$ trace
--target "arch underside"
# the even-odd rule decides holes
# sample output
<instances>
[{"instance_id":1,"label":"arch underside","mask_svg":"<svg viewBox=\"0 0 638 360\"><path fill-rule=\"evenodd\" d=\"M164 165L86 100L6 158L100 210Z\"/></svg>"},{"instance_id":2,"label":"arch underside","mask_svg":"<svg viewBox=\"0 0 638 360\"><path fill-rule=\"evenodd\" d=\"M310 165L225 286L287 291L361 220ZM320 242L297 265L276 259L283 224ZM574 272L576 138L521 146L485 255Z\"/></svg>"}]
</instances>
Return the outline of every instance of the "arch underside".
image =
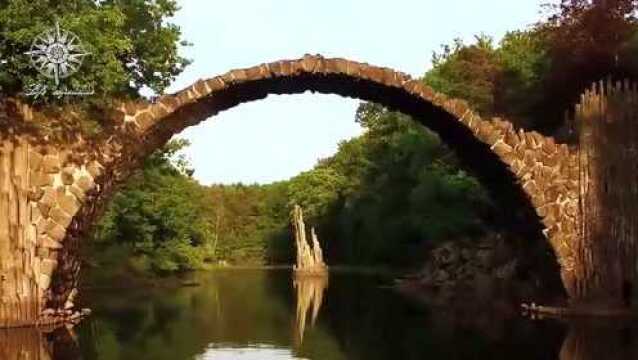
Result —
<instances>
[{"instance_id":1,"label":"arch underside","mask_svg":"<svg viewBox=\"0 0 638 360\"><path fill-rule=\"evenodd\" d=\"M413 80L407 75L388 69L342 59L326 59L320 56L306 55L303 59L283 61L232 71L208 80L202 80L174 95L163 97L157 103L142 107L122 107L124 122L134 133L138 133L151 148L159 146L186 127L196 124L220 112L246 102L262 99L271 94L297 94L309 91L327 94L334 94L374 102L408 115L438 135L457 155L465 167L475 175L508 213L518 216L519 230L525 229L528 234L543 232L549 238L559 258L569 258L568 242L577 221L577 167L575 155L570 153L566 145L556 144L554 140L534 132L517 131L511 123L500 119L484 120L470 109L464 101L449 98L432 90L419 80Z\"/></svg>"},{"instance_id":2,"label":"arch underside","mask_svg":"<svg viewBox=\"0 0 638 360\"><path fill-rule=\"evenodd\" d=\"M480 140L471 129L453 114L405 91L401 88L391 88L373 81L341 75L304 75L291 78L276 78L254 81L233 85L195 102L183 106L145 131L144 136L149 143L162 144L185 128L196 124L220 112L247 102L263 99L270 95L290 95L308 92L338 95L378 103L391 110L406 114L438 135L457 155L464 167L476 175L492 196L503 208L514 210L503 212L515 217L503 222L516 223L518 231L523 231L526 235L538 238L544 227L529 196L522 187L519 180L510 168L490 146L493 145ZM502 136L497 133L488 136L497 137Z\"/></svg>"}]
</instances>

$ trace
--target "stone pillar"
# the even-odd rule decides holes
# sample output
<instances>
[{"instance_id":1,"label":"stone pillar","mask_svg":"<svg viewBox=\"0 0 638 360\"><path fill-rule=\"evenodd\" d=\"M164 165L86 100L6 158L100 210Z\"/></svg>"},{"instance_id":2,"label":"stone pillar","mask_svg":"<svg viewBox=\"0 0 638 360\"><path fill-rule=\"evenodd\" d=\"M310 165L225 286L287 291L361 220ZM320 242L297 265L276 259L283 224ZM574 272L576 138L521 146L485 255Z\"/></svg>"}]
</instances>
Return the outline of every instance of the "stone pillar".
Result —
<instances>
[{"instance_id":1,"label":"stone pillar","mask_svg":"<svg viewBox=\"0 0 638 360\"><path fill-rule=\"evenodd\" d=\"M12 136L0 141L0 327L11 327L59 322L74 315L72 300L78 291L73 291L77 278L77 273L66 266L73 251L67 236L76 215L94 185L94 174L99 173L99 168L86 158L77 163L75 157L83 158L82 154L64 145L38 144L26 136ZM86 165L79 165L83 160Z\"/></svg>"},{"instance_id":2,"label":"stone pillar","mask_svg":"<svg viewBox=\"0 0 638 360\"><path fill-rule=\"evenodd\" d=\"M628 82L612 84L610 80L605 84L601 82L585 93L576 109L576 123L579 127L580 217L579 235L574 244L574 265L572 273L563 278L571 299L572 305L576 307L614 308L630 306L635 285L636 261L636 239L638 235L638 168L635 157L638 153L637 92L635 87L630 87Z\"/></svg>"},{"instance_id":3,"label":"stone pillar","mask_svg":"<svg viewBox=\"0 0 638 360\"><path fill-rule=\"evenodd\" d=\"M30 186L30 162L35 160L29 157L30 145L22 139L14 138L0 142L0 326L13 326L34 323L41 311L44 291L49 285L48 279L43 274L49 264L36 253L37 232L33 219L34 215L40 211L29 202Z\"/></svg>"}]
</instances>

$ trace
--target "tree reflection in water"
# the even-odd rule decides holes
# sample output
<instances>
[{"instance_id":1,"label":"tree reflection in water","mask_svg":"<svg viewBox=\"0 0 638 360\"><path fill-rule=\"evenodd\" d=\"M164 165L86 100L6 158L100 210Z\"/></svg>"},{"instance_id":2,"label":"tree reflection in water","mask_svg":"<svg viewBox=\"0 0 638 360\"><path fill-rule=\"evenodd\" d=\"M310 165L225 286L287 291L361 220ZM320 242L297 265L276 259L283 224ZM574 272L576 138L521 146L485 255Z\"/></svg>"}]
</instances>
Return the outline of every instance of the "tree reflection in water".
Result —
<instances>
[{"instance_id":1,"label":"tree reflection in water","mask_svg":"<svg viewBox=\"0 0 638 360\"><path fill-rule=\"evenodd\" d=\"M317 318L323 301L324 293L328 286L328 276L317 276L299 277L295 276L293 279L293 285L296 291L296 306L295 329L295 344L298 348L302 344L306 325L306 320L310 314L311 319L311 327L314 327Z\"/></svg>"}]
</instances>

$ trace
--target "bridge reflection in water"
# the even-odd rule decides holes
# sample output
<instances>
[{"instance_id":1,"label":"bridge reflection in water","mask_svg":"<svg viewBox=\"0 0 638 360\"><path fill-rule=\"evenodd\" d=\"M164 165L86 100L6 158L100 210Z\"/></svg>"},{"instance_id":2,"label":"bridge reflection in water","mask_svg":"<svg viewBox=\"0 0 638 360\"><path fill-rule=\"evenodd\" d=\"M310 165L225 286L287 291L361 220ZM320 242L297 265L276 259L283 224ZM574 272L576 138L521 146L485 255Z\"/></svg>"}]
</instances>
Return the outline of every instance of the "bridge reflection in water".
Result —
<instances>
[{"instance_id":1,"label":"bridge reflection in water","mask_svg":"<svg viewBox=\"0 0 638 360\"><path fill-rule=\"evenodd\" d=\"M561 348L559 358L561 360L593 360L606 359L610 360L633 359L638 359L638 328L630 323L634 319L625 319L609 320L594 319L590 320L582 320L570 322L569 330Z\"/></svg>"},{"instance_id":2,"label":"bridge reflection in water","mask_svg":"<svg viewBox=\"0 0 638 360\"><path fill-rule=\"evenodd\" d=\"M317 319L323 300L324 292L328 286L328 276L310 276L306 277L294 277L293 284L296 291L296 305L295 328L295 345L299 346L302 344L308 317L311 319L311 327L313 327Z\"/></svg>"},{"instance_id":3,"label":"bridge reflection in water","mask_svg":"<svg viewBox=\"0 0 638 360\"><path fill-rule=\"evenodd\" d=\"M68 359L70 360L81 359L80 349L75 335L72 328L62 327L55 329L38 329L32 328L8 329L0 330L0 359L5 360L49 360Z\"/></svg>"}]
</instances>

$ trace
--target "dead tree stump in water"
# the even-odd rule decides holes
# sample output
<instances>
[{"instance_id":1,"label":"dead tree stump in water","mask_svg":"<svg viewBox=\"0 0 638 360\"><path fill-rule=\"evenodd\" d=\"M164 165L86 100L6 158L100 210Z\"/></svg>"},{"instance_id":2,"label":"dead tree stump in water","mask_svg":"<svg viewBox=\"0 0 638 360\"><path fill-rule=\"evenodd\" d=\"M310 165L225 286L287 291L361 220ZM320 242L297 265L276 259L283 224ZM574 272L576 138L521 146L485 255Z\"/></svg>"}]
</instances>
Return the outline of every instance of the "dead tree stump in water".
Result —
<instances>
[{"instance_id":1,"label":"dead tree stump in water","mask_svg":"<svg viewBox=\"0 0 638 360\"><path fill-rule=\"evenodd\" d=\"M296 263L294 266L294 271L295 275L322 276L326 276L328 268L323 259L323 254L314 228L311 228L312 247L307 240L302 208L298 205L295 205L292 214L292 221L294 230L296 250Z\"/></svg>"}]
</instances>

